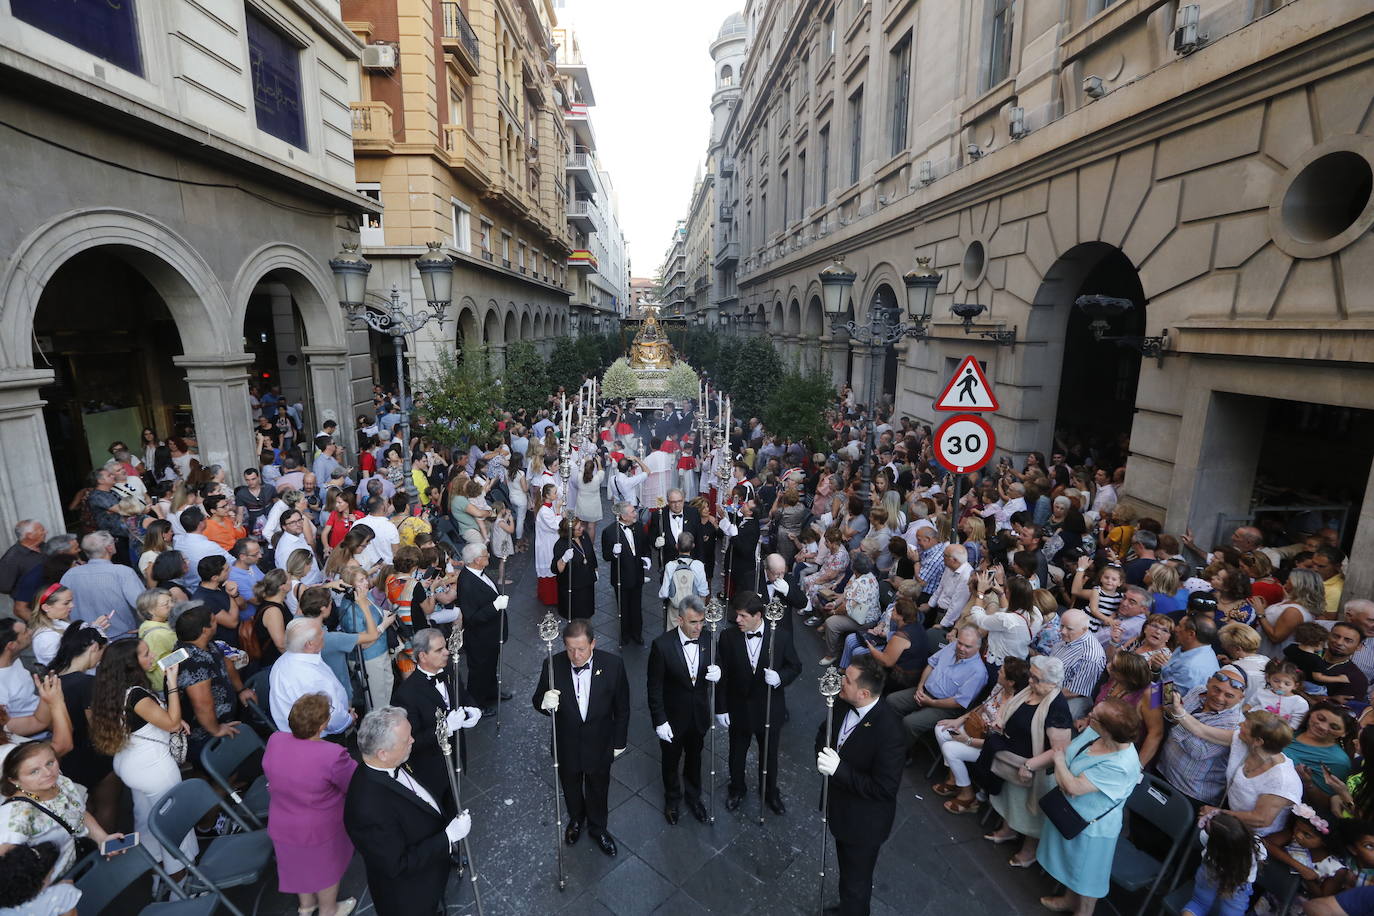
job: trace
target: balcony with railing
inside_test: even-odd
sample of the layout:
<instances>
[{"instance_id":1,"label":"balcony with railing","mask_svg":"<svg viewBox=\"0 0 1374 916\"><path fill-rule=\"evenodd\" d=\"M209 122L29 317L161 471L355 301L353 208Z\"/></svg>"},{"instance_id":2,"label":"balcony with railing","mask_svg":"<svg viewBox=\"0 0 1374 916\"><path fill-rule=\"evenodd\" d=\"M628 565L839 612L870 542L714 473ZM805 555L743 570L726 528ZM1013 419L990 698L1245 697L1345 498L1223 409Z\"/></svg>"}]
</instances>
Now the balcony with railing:
<instances>
[{"instance_id":1,"label":"balcony with railing","mask_svg":"<svg viewBox=\"0 0 1374 916\"><path fill-rule=\"evenodd\" d=\"M736 264L739 260L739 245L738 241L728 241L721 245L716 254L714 263L717 268L726 268Z\"/></svg>"},{"instance_id":2,"label":"balcony with railing","mask_svg":"<svg viewBox=\"0 0 1374 916\"><path fill-rule=\"evenodd\" d=\"M566 213L568 223L576 230L585 233L591 233L599 230L599 222L595 206L591 201L576 199L568 203Z\"/></svg>"},{"instance_id":3,"label":"balcony with railing","mask_svg":"<svg viewBox=\"0 0 1374 916\"><path fill-rule=\"evenodd\" d=\"M726 204L722 204L719 209L720 219L723 221L728 222L732 220L734 215L734 210L732 205Z\"/></svg>"},{"instance_id":4,"label":"balcony with railing","mask_svg":"<svg viewBox=\"0 0 1374 916\"><path fill-rule=\"evenodd\" d=\"M594 195L596 188L596 181L593 173L596 168L596 162L592 154L588 152L574 152L569 154L566 167L568 173L574 180L580 190L590 195Z\"/></svg>"},{"instance_id":5,"label":"balcony with railing","mask_svg":"<svg viewBox=\"0 0 1374 916\"><path fill-rule=\"evenodd\" d=\"M391 106L384 102L350 102L352 131L355 152L377 152L392 153L395 145Z\"/></svg>"},{"instance_id":6,"label":"balcony with railing","mask_svg":"<svg viewBox=\"0 0 1374 916\"><path fill-rule=\"evenodd\" d=\"M448 167L483 187L490 185L491 179L487 164L487 159L484 149L462 125L443 125L443 145L448 161Z\"/></svg>"},{"instance_id":7,"label":"balcony with railing","mask_svg":"<svg viewBox=\"0 0 1374 916\"><path fill-rule=\"evenodd\" d=\"M472 76L478 76L480 61L480 43L459 2L442 2L443 46L446 52L453 54L458 63Z\"/></svg>"},{"instance_id":8,"label":"balcony with railing","mask_svg":"<svg viewBox=\"0 0 1374 916\"><path fill-rule=\"evenodd\" d=\"M718 168L719 174L723 177L728 177L733 175L735 171L735 158L730 155L722 155L719 161Z\"/></svg>"}]
</instances>

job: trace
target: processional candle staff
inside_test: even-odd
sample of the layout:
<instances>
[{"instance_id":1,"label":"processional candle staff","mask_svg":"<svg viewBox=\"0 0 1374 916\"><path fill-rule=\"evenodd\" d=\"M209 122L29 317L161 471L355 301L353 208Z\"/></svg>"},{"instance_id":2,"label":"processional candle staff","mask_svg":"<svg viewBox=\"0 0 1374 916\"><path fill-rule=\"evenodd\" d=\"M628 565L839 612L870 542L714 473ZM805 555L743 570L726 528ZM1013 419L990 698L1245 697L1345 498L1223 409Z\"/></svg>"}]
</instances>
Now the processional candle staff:
<instances>
[{"instance_id":1,"label":"processional candle staff","mask_svg":"<svg viewBox=\"0 0 1374 916\"><path fill-rule=\"evenodd\" d=\"M771 707L774 688L770 686L766 695L763 750L761 773L762 784L759 802L759 825L764 824L764 795L767 790L768 762L771 731ZM785 607L779 597L775 596L764 606L763 617L772 624L769 632L768 645L768 662L765 667L775 670L774 645L778 625L785 615Z\"/></svg>"},{"instance_id":2,"label":"processional candle staff","mask_svg":"<svg viewBox=\"0 0 1374 916\"><path fill-rule=\"evenodd\" d=\"M712 680L709 684L709 696L711 743L710 782L710 806L709 823L715 824L715 782L717 758L717 727L715 719L715 700L716 682ZM706 602L704 615L711 634L710 643L711 647L710 664L717 665L718 635L718 626L724 618L724 603L716 597L712 597Z\"/></svg>"},{"instance_id":3,"label":"processional candle staff","mask_svg":"<svg viewBox=\"0 0 1374 916\"><path fill-rule=\"evenodd\" d=\"M563 860L563 831L561 819L561 811L558 742L556 720L556 711L550 713L551 731L551 744L554 774L553 787L556 826L555 841L559 891L565 890L566 885ZM550 610L538 623L538 633L540 640L545 641L549 688L553 688L554 680L552 660L552 646L561 629L559 620Z\"/></svg>"},{"instance_id":4,"label":"processional candle staff","mask_svg":"<svg viewBox=\"0 0 1374 916\"><path fill-rule=\"evenodd\" d=\"M457 769L461 767L461 753L455 753L450 743L456 736L449 733L447 722L448 711L441 707L436 710L435 733L441 753L446 759L446 770L455 802L455 808L463 813L467 813L462 807L459 789ZM471 850L469 836L464 836L460 844L462 854L467 860L467 868L471 882L477 914L483 916L483 910L475 861Z\"/></svg>"},{"instance_id":5,"label":"processional candle staff","mask_svg":"<svg viewBox=\"0 0 1374 916\"><path fill-rule=\"evenodd\" d=\"M825 748L830 748L832 739L833 713L834 698L840 691L842 678L837 668L831 665L819 679L819 691L826 704L826 719ZM820 873L818 912L824 909L825 872L828 825L828 799L830 778L827 774L823 779L823 786L821 812L822 816L820 862L819 875Z\"/></svg>"}]
</instances>

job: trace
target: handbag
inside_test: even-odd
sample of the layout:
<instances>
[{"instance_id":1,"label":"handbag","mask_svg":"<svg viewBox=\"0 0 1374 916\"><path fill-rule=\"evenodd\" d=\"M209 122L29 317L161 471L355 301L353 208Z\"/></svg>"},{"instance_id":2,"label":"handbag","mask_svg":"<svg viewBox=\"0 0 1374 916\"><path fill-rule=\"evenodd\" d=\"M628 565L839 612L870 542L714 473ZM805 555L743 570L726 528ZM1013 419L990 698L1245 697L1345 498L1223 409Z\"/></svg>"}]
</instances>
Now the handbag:
<instances>
[{"instance_id":1,"label":"handbag","mask_svg":"<svg viewBox=\"0 0 1374 916\"><path fill-rule=\"evenodd\" d=\"M1033 771L1029 776L1022 775L1022 768L1027 763L1027 758L1008 750L1000 750L995 753L991 765L992 772L1003 780L1025 788L1030 787L1035 779Z\"/></svg>"},{"instance_id":2,"label":"handbag","mask_svg":"<svg viewBox=\"0 0 1374 916\"><path fill-rule=\"evenodd\" d=\"M966 717L962 727L965 734L971 739L981 739L985 737L987 733L987 724L986 720L980 711L981 707L973 711Z\"/></svg>"},{"instance_id":3,"label":"handbag","mask_svg":"<svg viewBox=\"0 0 1374 916\"><path fill-rule=\"evenodd\" d=\"M67 831L73 841L75 852L75 860L78 861L97 850L99 845L90 836L78 835L72 827L62 818L36 800L25 795L16 794L6 801L5 805L18 801L26 802L46 815Z\"/></svg>"},{"instance_id":4,"label":"handbag","mask_svg":"<svg viewBox=\"0 0 1374 916\"><path fill-rule=\"evenodd\" d=\"M1126 798L1120 800L1090 821L1083 818L1073 806L1060 787L1056 786L1039 799L1039 808L1066 840L1072 840L1084 831L1089 826L1112 812L1124 802ZM1081 747L1078 753L1082 753Z\"/></svg>"}]
</instances>

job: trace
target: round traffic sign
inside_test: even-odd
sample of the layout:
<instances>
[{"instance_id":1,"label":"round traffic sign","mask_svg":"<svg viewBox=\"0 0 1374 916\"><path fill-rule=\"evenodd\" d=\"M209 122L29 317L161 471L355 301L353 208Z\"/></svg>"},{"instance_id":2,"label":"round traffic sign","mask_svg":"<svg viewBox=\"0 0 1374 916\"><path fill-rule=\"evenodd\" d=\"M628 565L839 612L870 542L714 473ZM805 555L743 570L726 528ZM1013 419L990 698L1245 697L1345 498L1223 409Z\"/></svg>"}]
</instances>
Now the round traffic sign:
<instances>
[{"instance_id":1,"label":"round traffic sign","mask_svg":"<svg viewBox=\"0 0 1374 916\"><path fill-rule=\"evenodd\" d=\"M963 473L979 469L990 459L995 446L995 436L989 423L980 416L969 414L959 414L951 417L940 426L935 437L936 457L945 467L952 468L955 473Z\"/></svg>"}]
</instances>

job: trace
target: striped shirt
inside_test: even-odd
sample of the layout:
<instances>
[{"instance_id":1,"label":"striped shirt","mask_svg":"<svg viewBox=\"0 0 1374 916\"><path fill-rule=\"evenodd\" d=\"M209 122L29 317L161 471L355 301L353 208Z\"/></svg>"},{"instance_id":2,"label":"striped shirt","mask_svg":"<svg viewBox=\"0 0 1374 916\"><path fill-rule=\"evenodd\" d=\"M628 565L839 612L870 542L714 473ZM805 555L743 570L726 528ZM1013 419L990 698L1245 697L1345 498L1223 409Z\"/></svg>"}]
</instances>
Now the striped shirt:
<instances>
[{"instance_id":1,"label":"striped shirt","mask_svg":"<svg viewBox=\"0 0 1374 916\"><path fill-rule=\"evenodd\" d=\"M1105 652L1097 639L1090 633L1086 633L1073 641L1061 640L1050 653L1051 657L1057 658L1064 664L1064 675L1062 689L1079 696L1092 696L1106 666Z\"/></svg>"},{"instance_id":2,"label":"striped shirt","mask_svg":"<svg viewBox=\"0 0 1374 916\"><path fill-rule=\"evenodd\" d=\"M1095 590L1097 594L1097 611L1108 619L1105 622L1090 614L1089 619L1089 627L1093 632L1105 627L1110 630L1110 620L1115 617L1118 608L1124 597L1124 592L1120 591L1113 593L1104 592L1100 586L1096 586Z\"/></svg>"},{"instance_id":3,"label":"striped shirt","mask_svg":"<svg viewBox=\"0 0 1374 916\"><path fill-rule=\"evenodd\" d=\"M943 573L946 568L944 564L944 551L947 544L937 543L930 548L920 552L920 564L919 577L924 584L922 591L933 596L939 586Z\"/></svg>"},{"instance_id":4,"label":"striped shirt","mask_svg":"<svg viewBox=\"0 0 1374 916\"><path fill-rule=\"evenodd\" d=\"M1215 744L1193 734L1181 725L1173 725L1160 748L1159 772L1169 783L1195 799L1206 804L1219 804L1226 790L1226 775L1230 746ZM1207 712L1201 708L1206 689L1205 685L1189 691L1183 698L1183 706L1199 723L1217 728L1236 730L1244 719L1242 704L1216 712Z\"/></svg>"}]
</instances>

